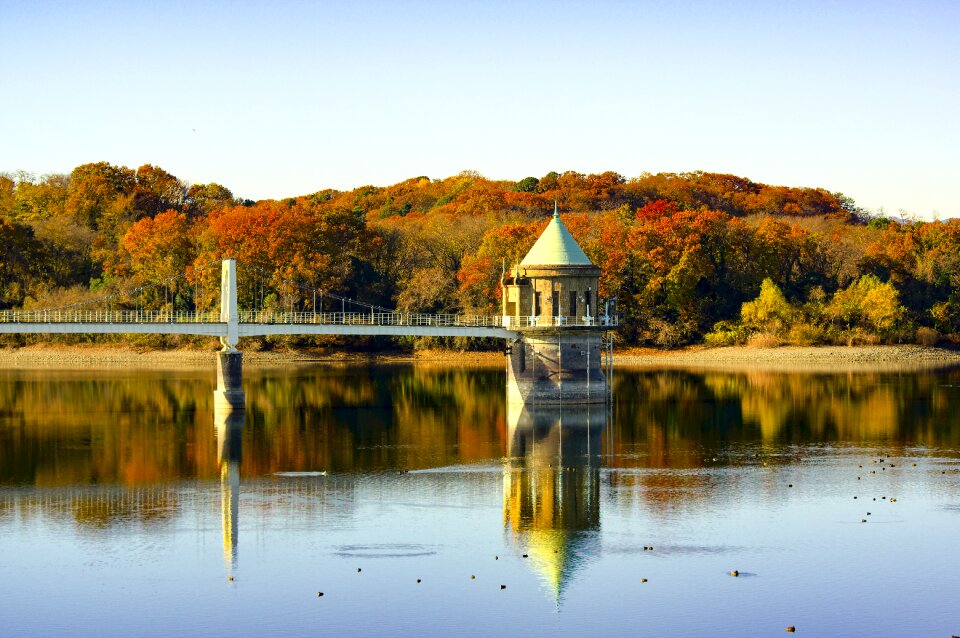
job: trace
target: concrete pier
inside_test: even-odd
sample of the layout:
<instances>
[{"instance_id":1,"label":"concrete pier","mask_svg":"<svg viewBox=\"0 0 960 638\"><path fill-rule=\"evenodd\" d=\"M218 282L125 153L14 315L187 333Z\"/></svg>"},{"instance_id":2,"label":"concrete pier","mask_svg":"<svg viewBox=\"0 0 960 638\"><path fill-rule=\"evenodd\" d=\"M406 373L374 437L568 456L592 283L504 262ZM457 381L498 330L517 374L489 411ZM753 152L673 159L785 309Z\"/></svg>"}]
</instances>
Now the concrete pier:
<instances>
[{"instance_id":1,"label":"concrete pier","mask_svg":"<svg viewBox=\"0 0 960 638\"><path fill-rule=\"evenodd\" d=\"M245 396L242 386L242 354L238 351L222 351L217 354L217 387L214 393L214 410L243 410L245 406Z\"/></svg>"}]
</instances>

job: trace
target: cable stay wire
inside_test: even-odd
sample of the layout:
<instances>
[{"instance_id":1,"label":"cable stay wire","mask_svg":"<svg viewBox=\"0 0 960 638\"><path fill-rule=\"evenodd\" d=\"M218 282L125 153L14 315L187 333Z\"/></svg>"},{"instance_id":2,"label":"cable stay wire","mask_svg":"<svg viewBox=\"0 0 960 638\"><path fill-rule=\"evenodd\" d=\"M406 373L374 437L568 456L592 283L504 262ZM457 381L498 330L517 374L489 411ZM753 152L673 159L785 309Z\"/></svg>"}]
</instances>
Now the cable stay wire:
<instances>
[{"instance_id":1,"label":"cable stay wire","mask_svg":"<svg viewBox=\"0 0 960 638\"><path fill-rule=\"evenodd\" d=\"M101 304L125 298L131 298L143 292L162 288L167 289L176 281L194 276L198 273L220 265L220 260L215 260L194 268L190 271L137 287L118 291L105 296L94 299L81 301L65 305L40 309L33 309L22 312L38 313L63 311Z\"/></svg>"},{"instance_id":2,"label":"cable stay wire","mask_svg":"<svg viewBox=\"0 0 960 638\"><path fill-rule=\"evenodd\" d=\"M397 310L378 305L360 301L340 296L320 288L310 286L288 278L280 278L275 280L278 283L289 285L305 291L321 295L324 298L332 299L365 308L371 311L378 311L389 314L401 314ZM258 274L274 279L276 271L271 272L256 265L237 260L238 263Z\"/></svg>"},{"instance_id":3,"label":"cable stay wire","mask_svg":"<svg viewBox=\"0 0 960 638\"><path fill-rule=\"evenodd\" d=\"M135 304L139 306L138 296L147 291L163 289L167 292L178 281L196 277L200 273L221 265L222 260L213 260L200 266L193 267L190 271L139 286L120 290L104 296L63 305L25 311L33 313L43 313L69 311L126 299L133 299ZM367 312L377 312L389 314L403 314L395 309L341 296L319 287L310 286L291 278L284 277L276 278L276 271L269 271L255 264L247 263L241 260L236 260L239 265L280 285L285 285L320 296L321 300L328 299L366 309ZM265 285L261 281L261 288ZM195 287L199 285L195 281ZM165 303L170 301L166 298Z\"/></svg>"}]
</instances>

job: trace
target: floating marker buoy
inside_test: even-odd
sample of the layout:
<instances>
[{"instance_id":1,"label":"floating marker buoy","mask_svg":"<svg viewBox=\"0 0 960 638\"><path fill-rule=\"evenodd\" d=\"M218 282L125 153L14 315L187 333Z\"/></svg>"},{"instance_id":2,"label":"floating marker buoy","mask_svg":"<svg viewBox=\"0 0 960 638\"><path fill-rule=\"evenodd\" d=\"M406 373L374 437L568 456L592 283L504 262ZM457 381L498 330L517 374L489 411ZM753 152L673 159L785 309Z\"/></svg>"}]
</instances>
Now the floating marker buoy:
<instances>
[{"instance_id":1,"label":"floating marker buoy","mask_svg":"<svg viewBox=\"0 0 960 638\"><path fill-rule=\"evenodd\" d=\"M506 588L506 585L500 585L500 589L503 590L507 589Z\"/></svg>"},{"instance_id":2,"label":"floating marker buoy","mask_svg":"<svg viewBox=\"0 0 960 638\"><path fill-rule=\"evenodd\" d=\"M324 593L322 592L317 592L317 596L320 597L324 596Z\"/></svg>"},{"instance_id":3,"label":"floating marker buoy","mask_svg":"<svg viewBox=\"0 0 960 638\"><path fill-rule=\"evenodd\" d=\"M737 570L733 570L728 573L732 576L737 577L739 576L739 571Z\"/></svg>"},{"instance_id":4,"label":"floating marker buoy","mask_svg":"<svg viewBox=\"0 0 960 638\"><path fill-rule=\"evenodd\" d=\"M786 628L786 632L790 633L794 633L796 630L797 629L793 626L789 626Z\"/></svg>"},{"instance_id":5,"label":"floating marker buoy","mask_svg":"<svg viewBox=\"0 0 960 638\"><path fill-rule=\"evenodd\" d=\"M420 584L421 583L421 579L418 578L416 581L416 583Z\"/></svg>"},{"instance_id":6,"label":"floating marker buoy","mask_svg":"<svg viewBox=\"0 0 960 638\"><path fill-rule=\"evenodd\" d=\"M648 580L647 578L641 578L641 583L645 583L649 581Z\"/></svg>"}]
</instances>

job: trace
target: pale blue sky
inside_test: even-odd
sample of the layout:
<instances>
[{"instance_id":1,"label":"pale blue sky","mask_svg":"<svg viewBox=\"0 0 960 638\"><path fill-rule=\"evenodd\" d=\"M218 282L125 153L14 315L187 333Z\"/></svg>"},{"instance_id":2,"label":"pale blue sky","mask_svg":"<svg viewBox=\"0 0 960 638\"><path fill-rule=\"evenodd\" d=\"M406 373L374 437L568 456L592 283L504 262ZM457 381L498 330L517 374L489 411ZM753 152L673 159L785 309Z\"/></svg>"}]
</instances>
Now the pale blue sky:
<instances>
[{"instance_id":1,"label":"pale blue sky","mask_svg":"<svg viewBox=\"0 0 960 638\"><path fill-rule=\"evenodd\" d=\"M192 182L220 182L245 198L273 198L368 184L386 185L413 176L445 177L470 168L491 178L516 179L553 170L616 171L630 177L644 172L702 170L734 173L767 183L823 187L848 194L864 207L960 217L960 2L506 2L45 2L0 0L0 122L0 171L67 172L77 164L103 160L132 167L150 162Z\"/></svg>"}]
</instances>

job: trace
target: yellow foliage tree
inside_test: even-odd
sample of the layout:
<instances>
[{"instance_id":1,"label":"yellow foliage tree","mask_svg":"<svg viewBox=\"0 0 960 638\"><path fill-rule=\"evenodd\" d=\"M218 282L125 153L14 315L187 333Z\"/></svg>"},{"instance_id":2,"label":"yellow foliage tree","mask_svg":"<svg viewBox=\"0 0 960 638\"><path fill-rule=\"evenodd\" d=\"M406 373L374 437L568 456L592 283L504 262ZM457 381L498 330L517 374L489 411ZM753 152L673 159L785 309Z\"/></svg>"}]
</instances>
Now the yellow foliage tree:
<instances>
[{"instance_id":1,"label":"yellow foliage tree","mask_svg":"<svg viewBox=\"0 0 960 638\"><path fill-rule=\"evenodd\" d=\"M760 294L755 300L743 304L741 310L741 320L744 326L751 329L778 332L790 326L796 311L787 300L780 289L769 277L762 281Z\"/></svg>"}]
</instances>

